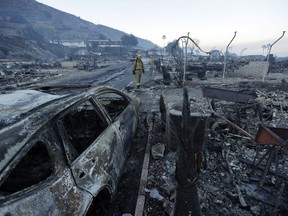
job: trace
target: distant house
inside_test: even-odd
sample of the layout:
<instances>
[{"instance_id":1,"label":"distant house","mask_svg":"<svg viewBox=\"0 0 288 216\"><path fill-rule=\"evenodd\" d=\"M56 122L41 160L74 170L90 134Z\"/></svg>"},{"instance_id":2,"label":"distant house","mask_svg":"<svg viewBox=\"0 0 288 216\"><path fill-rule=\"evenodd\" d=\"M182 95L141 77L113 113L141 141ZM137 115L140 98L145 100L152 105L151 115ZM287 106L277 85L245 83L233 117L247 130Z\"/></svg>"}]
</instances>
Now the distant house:
<instances>
[{"instance_id":1,"label":"distant house","mask_svg":"<svg viewBox=\"0 0 288 216\"><path fill-rule=\"evenodd\" d=\"M86 41L82 40L52 40L54 41L50 41L50 43L63 45L64 46L73 49L77 49L77 55L84 55L84 53L97 53L97 55L114 56L123 56L127 55L128 51L127 48L122 45L122 41L108 40L90 40Z\"/></svg>"},{"instance_id":2,"label":"distant house","mask_svg":"<svg viewBox=\"0 0 288 216\"><path fill-rule=\"evenodd\" d=\"M101 53L102 55L117 56L123 56L127 55L128 51L126 47L123 46L122 41L110 40L89 40L88 42L89 50L91 50L93 52Z\"/></svg>"},{"instance_id":3,"label":"distant house","mask_svg":"<svg viewBox=\"0 0 288 216\"><path fill-rule=\"evenodd\" d=\"M77 53L76 54L76 55L81 56L86 56L90 55L89 51L86 49L78 49Z\"/></svg>"},{"instance_id":4,"label":"distant house","mask_svg":"<svg viewBox=\"0 0 288 216\"><path fill-rule=\"evenodd\" d=\"M99 47L103 48L108 47L123 47L122 42L123 41L109 40L89 40L88 43L90 47Z\"/></svg>"},{"instance_id":5,"label":"distant house","mask_svg":"<svg viewBox=\"0 0 288 216\"><path fill-rule=\"evenodd\" d=\"M50 43L58 44L71 48L82 48L86 47L86 45L85 41L81 40L52 40L54 41L50 41Z\"/></svg>"}]
</instances>

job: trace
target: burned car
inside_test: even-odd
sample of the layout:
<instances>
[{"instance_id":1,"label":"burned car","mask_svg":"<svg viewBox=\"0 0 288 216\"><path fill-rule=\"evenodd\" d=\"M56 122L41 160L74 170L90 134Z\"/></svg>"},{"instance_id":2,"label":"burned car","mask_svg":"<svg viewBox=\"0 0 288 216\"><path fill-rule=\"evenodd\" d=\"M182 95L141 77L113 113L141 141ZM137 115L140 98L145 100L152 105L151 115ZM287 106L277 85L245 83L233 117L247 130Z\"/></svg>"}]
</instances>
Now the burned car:
<instances>
[{"instance_id":1,"label":"burned car","mask_svg":"<svg viewBox=\"0 0 288 216\"><path fill-rule=\"evenodd\" d=\"M124 163L138 126L138 117L137 113L140 105L139 99L135 98L113 88L103 86L89 89L85 92L75 94L55 95L35 90L20 90L0 95L0 215L100 215L108 201L112 198L118 183Z\"/></svg>"}]
</instances>

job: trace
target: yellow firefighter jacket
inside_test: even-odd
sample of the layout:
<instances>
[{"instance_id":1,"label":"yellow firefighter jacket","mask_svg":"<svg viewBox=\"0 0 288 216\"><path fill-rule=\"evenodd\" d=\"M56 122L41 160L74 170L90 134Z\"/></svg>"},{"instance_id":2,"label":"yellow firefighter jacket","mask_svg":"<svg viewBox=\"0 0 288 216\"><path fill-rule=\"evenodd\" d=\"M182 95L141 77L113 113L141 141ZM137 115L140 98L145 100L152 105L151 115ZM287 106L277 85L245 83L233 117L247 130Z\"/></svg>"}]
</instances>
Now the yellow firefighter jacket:
<instances>
[{"instance_id":1,"label":"yellow firefighter jacket","mask_svg":"<svg viewBox=\"0 0 288 216\"><path fill-rule=\"evenodd\" d=\"M137 70L143 72L144 70L144 65L141 59L140 58L136 58L135 62L134 63L133 72L135 72Z\"/></svg>"}]
</instances>

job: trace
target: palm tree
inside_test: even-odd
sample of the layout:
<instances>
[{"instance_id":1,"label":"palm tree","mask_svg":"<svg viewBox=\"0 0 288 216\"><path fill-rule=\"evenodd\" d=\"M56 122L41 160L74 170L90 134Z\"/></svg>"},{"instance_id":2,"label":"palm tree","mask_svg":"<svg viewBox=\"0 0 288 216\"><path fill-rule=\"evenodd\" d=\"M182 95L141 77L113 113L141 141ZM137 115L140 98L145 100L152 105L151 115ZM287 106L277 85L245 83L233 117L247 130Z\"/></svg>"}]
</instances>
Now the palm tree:
<instances>
[{"instance_id":1,"label":"palm tree","mask_svg":"<svg viewBox=\"0 0 288 216\"><path fill-rule=\"evenodd\" d=\"M272 44L265 44L267 45L262 45L263 53L263 55L266 48L267 50L268 51L271 45Z\"/></svg>"}]
</instances>

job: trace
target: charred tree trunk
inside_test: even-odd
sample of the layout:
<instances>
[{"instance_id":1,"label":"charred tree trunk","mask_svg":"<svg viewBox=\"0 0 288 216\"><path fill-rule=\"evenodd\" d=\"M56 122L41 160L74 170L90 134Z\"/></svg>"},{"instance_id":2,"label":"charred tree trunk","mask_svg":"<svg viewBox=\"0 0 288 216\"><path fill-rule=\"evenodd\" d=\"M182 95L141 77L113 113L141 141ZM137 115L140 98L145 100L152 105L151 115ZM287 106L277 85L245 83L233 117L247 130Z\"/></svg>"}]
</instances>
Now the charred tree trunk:
<instances>
[{"instance_id":1,"label":"charred tree trunk","mask_svg":"<svg viewBox=\"0 0 288 216\"><path fill-rule=\"evenodd\" d=\"M162 131L165 131L166 119L166 109L163 96L162 94L160 97L160 104L159 108L160 106L161 120L161 127Z\"/></svg>"},{"instance_id":2,"label":"charred tree trunk","mask_svg":"<svg viewBox=\"0 0 288 216\"><path fill-rule=\"evenodd\" d=\"M191 123L190 110L190 106L188 98L188 93L185 87L183 93L184 94L182 116L182 135L178 134L179 142L177 150L176 175L177 182L178 184L176 190L176 199L174 212L174 216L186 216L190 215L197 216L203 215L201 213L198 195L196 183L199 173L199 164L197 164L197 160L199 163L200 158L199 149L196 149L193 139L195 132L196 125L191 132L190 127Z\"/></svg>"}]
</instances>

